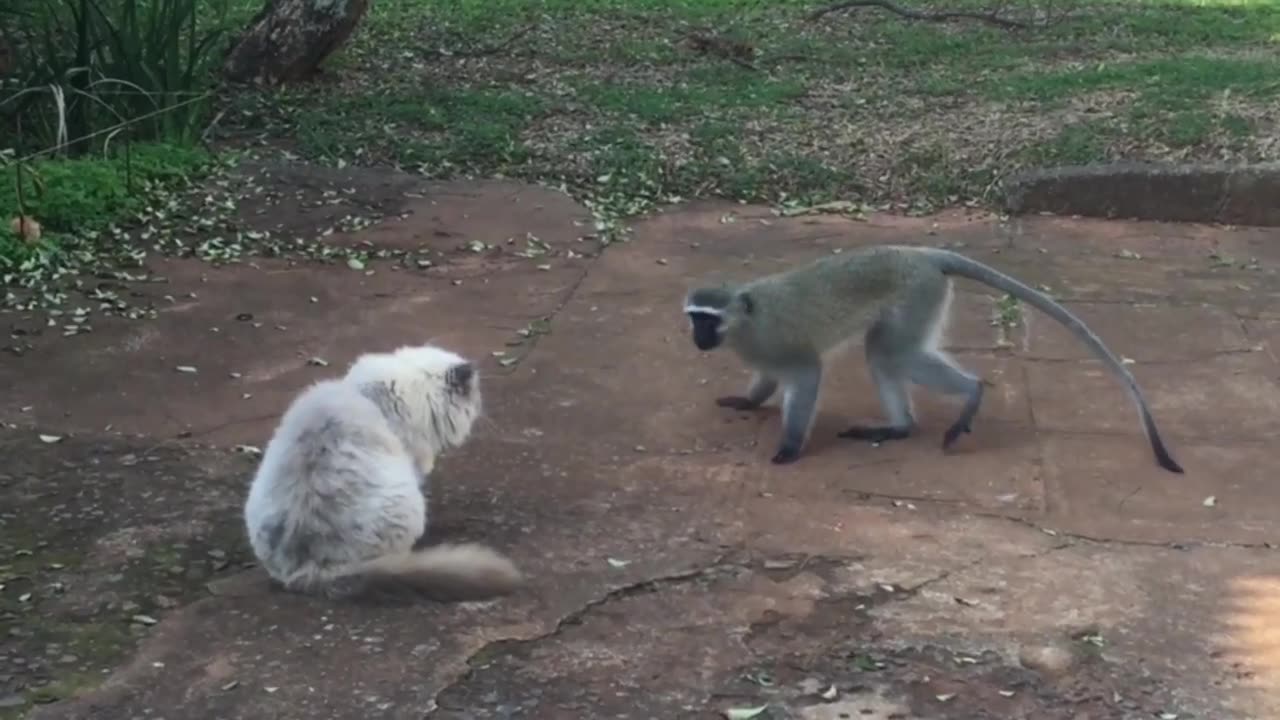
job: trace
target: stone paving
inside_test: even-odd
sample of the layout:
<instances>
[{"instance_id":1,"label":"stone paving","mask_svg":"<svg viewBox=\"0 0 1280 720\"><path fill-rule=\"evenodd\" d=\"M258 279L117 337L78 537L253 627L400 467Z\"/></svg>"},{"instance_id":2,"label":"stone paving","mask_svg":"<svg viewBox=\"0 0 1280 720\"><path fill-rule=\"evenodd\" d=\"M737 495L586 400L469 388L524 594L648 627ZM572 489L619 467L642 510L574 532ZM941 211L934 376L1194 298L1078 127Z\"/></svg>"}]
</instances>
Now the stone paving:
<instances>
[{"instance_id":1,"label":"stone paving","mask_svg":"<svg viewBox=\"0 0 1280 720\"><path fill-rule=\"evenodd\" d=\"M416 186L396 182L390 220L339 241L440 249L448 259L425 269L323 267L268 259L222 268L178 259L153 264L165 282L138 284L135 293L164 301L155 321L106 321L74 339L40 334L38 318L9 318L23 350L0 361L4 455L16 460L0 478L8 546L75 547L75 559L40 567L61 589L33 583L26 609L6 612L11 638L0 641L0 690L70 675L80 687L34 709L30 718L440 718L721 718L728 709L765 709L754 718L1266 719L1280 717L1280 553L1280 494L1273 440L1280 429L1280 231L952 213L926 218L777 217L769 209L713 202L669 209L637 224L632 240L595 254L581 238L590 215L560 193L506 182ZM338 373L360 352L432 339L482 362L488 411L473 443L443 459L435 486L435 537L485 540L506 552L533 578L525 592L489 603L385 608L339 605L272 592L245 556L239 512L254 459L236 446L261 446L291 395L311 381ZM1185 475L1156 468L1126 394L1058 325L1027 308L1016 328L998 324L995 293L960 280L949 344L957 359L992 383L973 431L946 455L937 446L956 404L917 392L920 436L878 447L835 438L842 426L879 415L860 352L833 365L809 450L794 466L768 464L779 430L776 410L753 414L718 409L712 398L740 389L746 375L731 355L694 350L679 309L682 292L692 282L762 273L842 248L886 242L947 245L1053 291L1128 360ZM71 640L48 641L39 623L125 626L136 643L122 661L100 668L83 649L58 671ZM178 547L164 596L133 568ZM539 259L515 255L529 232L552 249ZM457 247L474 239L497 247L477 254Z\"/></svg>"}]
</instances>

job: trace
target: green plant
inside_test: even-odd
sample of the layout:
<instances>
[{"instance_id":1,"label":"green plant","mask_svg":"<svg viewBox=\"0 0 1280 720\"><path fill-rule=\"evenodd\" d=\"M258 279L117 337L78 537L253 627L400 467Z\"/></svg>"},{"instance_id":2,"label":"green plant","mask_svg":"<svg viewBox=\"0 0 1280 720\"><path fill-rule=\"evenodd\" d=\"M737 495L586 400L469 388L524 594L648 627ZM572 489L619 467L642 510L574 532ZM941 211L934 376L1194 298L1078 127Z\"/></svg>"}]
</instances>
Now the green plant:
<instances>
[{"instance_id":1,"label":"green plant","mask_svg":"<svg viewBox=\"0 0 1280 720\"><path fill-rule=\"evenodd\" d=\"M127 152L121 147L105 155L65 159L50 158L25 164L22 174L21 210L41 223L44 235L40 242L28 243L10 231L8 220L19 215L18 174L13 164L0 164L0 214L5 223L0 229L0 272L10 272L36 257L56 255L61 239L74 234L88 234L129 218L144 209L159 189L167 188L201 171L212 158L199 148L162 144L140 143Z\"/></svg>"},{"instance_id":2,"label":"green plant","mask_svg":"<svg viewBox=\"0 0 1280 720\"><path fill-rule=\"evenodd\" d=\"M184 143L195 141L207 114L211 71L217 61L228 8L226 0L57 0L42 4L28 0L12 6L0 21L4 41L14 54L16 88L0 97L0 127L15 132L21 122L27 147L65 146L71 153L82 153L107 141L125 122L130 139L155 139ZM104 136L88 140L96 132Z\"/></svg>"}]
</instances>

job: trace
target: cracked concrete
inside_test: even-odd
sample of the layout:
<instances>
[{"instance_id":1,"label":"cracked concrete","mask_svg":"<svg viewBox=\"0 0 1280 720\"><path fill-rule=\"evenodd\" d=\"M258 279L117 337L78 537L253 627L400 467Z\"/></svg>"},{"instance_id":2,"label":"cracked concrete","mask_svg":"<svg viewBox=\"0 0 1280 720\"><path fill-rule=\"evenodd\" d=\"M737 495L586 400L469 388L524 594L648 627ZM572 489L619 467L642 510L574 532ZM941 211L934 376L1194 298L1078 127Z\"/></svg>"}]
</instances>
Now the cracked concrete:
<instances>
[{"instance_id":1,"label":"cracked concrete","mask_svg":"<svg viewBox=\"0 0 1280 720\"><path fill-rule=\"evenodd\" d=\"M765 718L1207 718L1226 720L1280 717L1280 649L1267 629L1280 619L1280 564L1269 439L1278 431L1279 248L1273 231L1030 218L1008 222L959 212L924 218L775 217L767 209L711 202L662 212L637 224L633 240L594 256L580 240L585 213L558 193L507 183L419 186L399 178L380 187L399 189L404 216L340 240L403 247L434 243L448 258L426 271L375 266L373 274L271 261L220 269L179 260L155 263L167 283L135 286L144 297L199 295L146 323L103 322L85 337L40 337L41 318L10 318L26 334L23 352L0 365L11 390L0 410L9 451L28 460L3 486L10 506L36 502L107 467L124 474L158 448L190 456L149 480L167 501L144 513L76 516L36 557L74 535L97 564L39 561L25 602L3 606L16 629L41 612L62 624L73 610L54 593L126 586L88 611L92 621L133 627L127 658L83 662L75 678L102 677L31 711L32 718L224 717L229 718L715 718L727 708L767 706ZM182 528L183 511L240 522L232 488L247 483L253 460L233 447L262 444L289 397L305 384L335 373L361 351L429 338L477 358L487 376L488 417L473 443L442 459L435 489L435 539L481 539L509 553L532 577L526 591L491 603L385 608L354 607L276 593L249 567L242 539L218 541L223 560L205 591L160 604L130 565L160 554L180 531L187 554L204 552L199 528ZM686 286L702 279L760 273L843 247L882 242L945 243L1055 292L1128 359L1186 476L1156 469L1124 392L1051 323L1027 309L1013 328L998 327L995 294L962 281L949 345L992 385L973 432L947 455L936 444L955 407L919 393L920 437L876 447L835 439L837 428L879 412L858 353L834 365L807 456L786 468L767 463L778 433L778 412L728 413L711 402L746 379L732 356L693 350L677 303ZM57 656L40 634L0 644L0 678L7 693L50 687L63 676L11 663L22 651ZM529 226L551 251L535 261L510 252ZM495 245L492 253L455 249L472 239ZM1058 662L1024 668L1026 657L1058 658ZM70 438L41 444L38 432Z\"/></svg>"}]
</instances>

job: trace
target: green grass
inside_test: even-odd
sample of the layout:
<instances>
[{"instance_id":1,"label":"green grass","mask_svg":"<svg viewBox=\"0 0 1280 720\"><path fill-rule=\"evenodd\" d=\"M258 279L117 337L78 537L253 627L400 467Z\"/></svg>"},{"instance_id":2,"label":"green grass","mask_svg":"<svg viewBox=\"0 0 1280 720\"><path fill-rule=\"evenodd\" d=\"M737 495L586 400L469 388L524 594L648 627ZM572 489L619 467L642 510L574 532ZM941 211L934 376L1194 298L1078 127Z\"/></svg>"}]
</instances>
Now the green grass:
<instances>
[{"instance_id":1,"label":"green grass","mask_svg":"<svg viewBox=\"0 0 1280 720\"><path fill-rule=\"evenodd\" d=\"M166 185L188 177L209 162L210 156L204 150L163 144L137 144L127 156L123 148L117 148L108 157L88 156L79 158L38 160L25 165L23 198L27 214L37 216L48 232L72 232L85 229L99 229L110 223L126 219L140 210L147 201L145 190L156 185ZM17 183L0 184L0 214L10 217L18 213Z\"/></svg>"},{"instance_id":2,"label":"green grass","mask_svg":"<svg viewBox=\"0 0 1280 720\"><path fill-rule=\"evenodd\" d=\"M806 91L805 84L793 79L775 80L735 65L717 65L712 67L693 68L680 73L660 84L645 81L619 82L586 82L578 90L578 96L604 112L656 124L676 122L713 114L728 114L753 110L758 112L781 106L804 95Z\"/></svg>"},{"instance_id":3,"label":"green grass","mask_svg":"<svg viewBox=\"0 0 1280 720\"><path fill-rule=\"evenodd\" d=\"M987 93L994 98L1044 102L1064 99L1086 92L1115 89L1132 89L1143 95L1171 104L1190 104L1202 102L1212 94L1226 92L1250 98L1264 99L1275 97L1280 91L1280 43L1277 43L1277 54L1268 58L1238 58L1195 55L1116 63L1099 63L1081 67L1018 73L988 83Z\"/></svg>"},{"instance_id":4,"label":"green grass","mask_svg":"<svg viewBox=\"0 0 1280 720\"><path fill-rule=\"evenodd\" d=\"M462 0L385 0L374 5L359 36L330 65L336 85L238 99L249 121L296 142L303 154L328 161L397 164L440 177L466 171L564 182L581 195L614 206L638 207L674 196L717 195L744 200L799 203L841 198L907 209L987 200L996 179L1025 165L1138 157L1267 158L1263 137L1276 126L1270 109L1280 95L1280 2L1080 1L1073 17L1049 27L1014 34L981 23L917 23L874 9L831 15L816 24L803 19L816 2L742 0ZM754 47L751 70L720 56L697 53L685 40L689 31L707 32ZM496 52L465 56L497 45L533 22L536 27ZM982 6L977 0L953 0L945 6ZM1016 13L1035 0L1009 4Z\"/></svg>"},{"instance_id":5,"label":"green grass","mask_svg":"<svg viewBox=\"0 0 1280 720\"><path fill-rule=\"evenodd\" d=\"M434 90L409 92L399 88L387 92L351 97L342 97L325 106L303 110L298 116L295 128L297 140L303 150L316 157L334 159L357 154L413 166L453 162L464 168L479 167L492 170L525 160L526 154L519 140L520 133L532 120L545 112L545 102L539 96L510 90L475 89L470 91ZM406 132L413 137L406 143Z\"/></svg>"},{"instance_id":6,"label":"green grass","mask_svg":"<svg viewBox=\"0 0 1280 720\"><path fill-rule=\"evenodd\" d=\"M10 181L0 185L0 217L7 221L0 230L0 272L6 275L38 266L45 269L64 252L79 247L81 241L96 235L112 224L127 221L144 209L160 192L196 175L206 168L212 157L202 149L155 143L140 143L132 145L127 156L122 146L116 146L109 155L37 160L24 164L22 206L27 215L39 219L43 232L40 243L25 242L9 229L8 220L19 215L18 174L14 165L0 165L0 170Z\"/></svg>"}]
</instances>

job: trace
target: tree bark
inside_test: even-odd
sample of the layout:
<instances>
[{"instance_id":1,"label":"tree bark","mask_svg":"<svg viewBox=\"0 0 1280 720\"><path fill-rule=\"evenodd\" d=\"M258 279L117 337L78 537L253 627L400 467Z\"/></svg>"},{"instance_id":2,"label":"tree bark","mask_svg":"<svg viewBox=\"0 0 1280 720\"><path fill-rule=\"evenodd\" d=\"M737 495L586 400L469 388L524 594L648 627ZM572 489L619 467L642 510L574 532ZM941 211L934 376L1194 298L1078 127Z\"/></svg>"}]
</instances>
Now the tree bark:
<instances>
[{"instance_id":1,"label":"tree bark","mask_svg":"<svg viewBox=\"0 0 1280 720\"><path fill-rule=\"evenodd\" d=\"M347 40L367 11L369 0L267 0L265 5L227 56L223 69L225 77L234 82L254 82L272 85L307 79L315 73L321 63Z\"/></svg>"}]
</instances>

